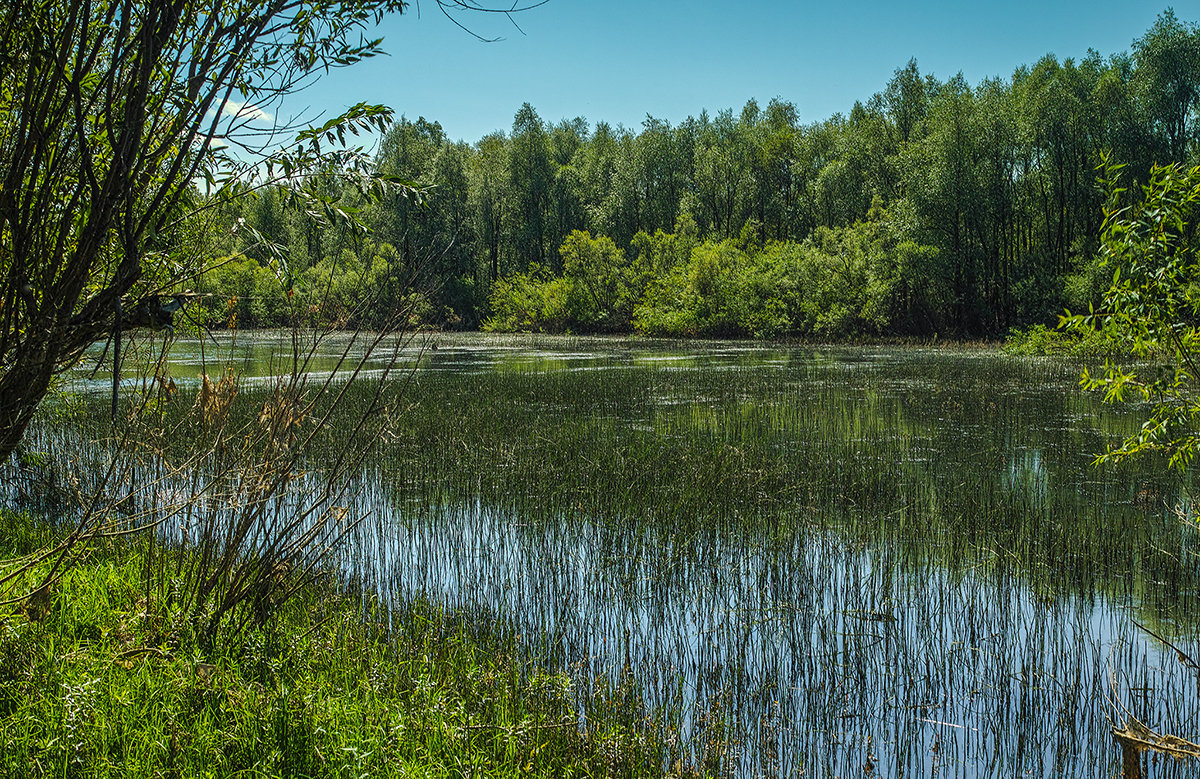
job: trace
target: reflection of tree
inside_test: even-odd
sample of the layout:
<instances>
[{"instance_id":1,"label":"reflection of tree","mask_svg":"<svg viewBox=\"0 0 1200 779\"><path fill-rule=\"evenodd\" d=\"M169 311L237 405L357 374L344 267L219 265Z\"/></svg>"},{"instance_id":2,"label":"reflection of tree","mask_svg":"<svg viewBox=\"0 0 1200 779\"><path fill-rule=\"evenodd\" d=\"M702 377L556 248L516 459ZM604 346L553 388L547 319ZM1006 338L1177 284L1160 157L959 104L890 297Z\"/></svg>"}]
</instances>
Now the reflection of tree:
<instances>
[{"instance_id":1,"label":"reflection of tree","mask_svg":"<svg viewBox=\"0 0 1200 779\"><path fill-rule=\"evenodd\" d=\"M559 509L650 525L739 527L744 530L834 525L856 539L898 544L913 561L932 561L955 570L1001 570L1025 580L1046 597L1099 590L1179 609L1198 571L1184 551L1189 540L1165 506L1178 501L1179 478L1136 463L1093 468L1090 456L1111 433L1132 424L1129 414L1096 415L1097 401L1074 392L1075 367L1062 363L1026 362L998 356L883 354L870 361L848 351L822 361L792 352L753 352L737 357L711 355L698 348L680 356L649 349L611 371L600 358L585 371L561 354L511 358L490 372L430 377L405 424L415 448L403 454L412 469L425 462L429 479L448 489L478 490L489 504L506 505L538 494L549 512ZM510 410L497 422L496 407ZM1012 463L1027 463L1013 476Z\"/></svg>"}]
</instances>

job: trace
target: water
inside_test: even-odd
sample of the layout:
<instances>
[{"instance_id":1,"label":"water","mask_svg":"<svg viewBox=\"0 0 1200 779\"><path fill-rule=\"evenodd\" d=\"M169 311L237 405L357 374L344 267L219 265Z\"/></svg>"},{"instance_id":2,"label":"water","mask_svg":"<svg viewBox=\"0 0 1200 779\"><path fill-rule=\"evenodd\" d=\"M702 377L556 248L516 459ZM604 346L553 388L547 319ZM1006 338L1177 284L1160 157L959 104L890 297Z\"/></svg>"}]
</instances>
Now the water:
<instances>
[{"instance_id":1,"label":"water","mask_svg":"<svg viewBox=\"0 0 1200 779\"><path fill-rule=\"evenodd\" d=\"M339 558L346 573L398 602L419 596L515 625L532 653L570 672L582 703L620 694L639 696L677 759L734 776L1113 776L1120 764L1108 727L1130 713L1160 731L1200 739L1198 682L1168 649L1133 623L1137 621L1199 657L1200 558L1185 484L1154 461L1097 468L1093 456L1139 423L1138 410L1110 411L1076 390L1078 366L966 350L860 349L441 335L395 345L398 358L418 369L402 403L410 406L344 499L350 516L365 517ZM275 356L289 341L271 335L172 346L172 374L182 388L224 362L265 381L288 364ZM305 370L317 377L363 347L338 336L318 344ZM34 430L34 446L78 448L59 425ZM1156 764L1151 776L1196 776L1200 765ZM322 446L344 447L336 424ZM377 376L389 362L374 359L364 374ZM99 372L78 386L103 386Z\"/></svg>"},{"instance_id":2,"label":"water","mask_svg":"<svg viewBox=\"0 0 1200 779\"><path fill-rule=\"evenodd\" d=\"M652 711L673 711L682 754L694 761L709 760L731 775L833 775L874 771L883 777L935 773L948 776L1109 775L1114 751L1104 732L1109 696L1121 696L1141 719L1180 733L1195 725L1196 688L1178 663L1140 636L1125 611L1102 598L1073 593L1048 604L1012 578L933 569L907 571L894 547L853 544L830 532L807 532L768 542L703 534L688 539L653 532L639 538L587 523L565 522L552 530L523 528L510 517L477 506L437 512L378 537L387 541L374 548L376 570L391 572L381 584L398 597L427 597L510 615L521 632L546 637L550 650L582 679L629 677Z\"/></svg>"}]
</instances>

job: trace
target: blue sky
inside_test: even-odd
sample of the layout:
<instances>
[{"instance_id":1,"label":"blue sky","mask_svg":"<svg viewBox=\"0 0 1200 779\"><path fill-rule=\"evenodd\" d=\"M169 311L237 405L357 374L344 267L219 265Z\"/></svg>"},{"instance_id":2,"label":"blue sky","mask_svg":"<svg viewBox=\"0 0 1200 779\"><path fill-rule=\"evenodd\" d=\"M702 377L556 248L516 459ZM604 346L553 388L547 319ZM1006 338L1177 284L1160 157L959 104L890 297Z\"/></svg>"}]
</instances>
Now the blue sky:
<instances>
[{"instance_id":1,"label":"blue sky","mask_svg":"<svg viewBox=\"0 0 1200 779\"><path fill-rule=\"evenodd\" d=\"M292 112L308 107L308 117L323 111L326 118L357 101L388 104L400 114L440 121L451 139L475 142L490 131L510 131L514 114L527 101L549 122L578 116L637 129L648 113L674 123L703 110L740 109L750 97L764 105L775 96L795 104L803 123L821 121L884 88L894 70L915 56L922 72L945 79L961 71L972 85L989 76L1008 77L1020 64L1031 64L1047 53L1079 59L1092 47L1104 56L1130 50L1132 44L1167 6L1135 0L1014 0L1002 3L931 0L791 2L764 0L718 2L704 0L555 0L516 16L520 31L502 16L462 15L459 19L483 36L504 39L484 44L445 19L433 1L424 0L403 15L387 19L381 29L389 55L326 76L288 105ZM1175 13L1185 22L1200 21L1199 6L1176 2Z\"/></svg>"}]
</instances>

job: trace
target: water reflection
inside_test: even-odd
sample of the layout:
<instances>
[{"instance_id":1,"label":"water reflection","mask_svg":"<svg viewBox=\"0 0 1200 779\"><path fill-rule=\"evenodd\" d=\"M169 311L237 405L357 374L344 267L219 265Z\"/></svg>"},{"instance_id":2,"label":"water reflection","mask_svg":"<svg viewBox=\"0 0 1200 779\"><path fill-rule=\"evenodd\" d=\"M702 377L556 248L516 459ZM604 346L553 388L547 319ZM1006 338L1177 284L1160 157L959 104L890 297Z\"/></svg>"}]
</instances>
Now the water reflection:
<instances>
[{"instance_id":1,"label":"water reflection","mask_svg":"<svg viewBox=\"0 0 1200 779\"><path fill-rule=\"evenodd\" d=\"M203 339L180 334L165 345L161 335L148 333L126 340L123 379L133 385L166 348L170 375L177 380L194 381L204 374L215 375L232 366L241 376L251 379L290 374L297 366L293 358L298 354L311 373L318 374L345 368L344 354L351 361L367 356L367 367L383 368L396 360L416 363L421 369L441 372L587 370L624 366L642 366L713 369L741 365L783 365L793 358L792 352L775 347L733 342L715 342L698 346L695 342L633 341L626 338L585 337L570 339L532 335L527 336L441 333L406 333L388 337L370 349L372 334L295 334L289 331L214 331ZM96 343L72 373L77 381L111 382L111 351Z\"/></svg>"},{"instance_id":2,"label":"water reflection","mask_svg":"<svg viewBox=\"0 0 1200 779\"><path fill-rule=\"evenodd\" d=\"M510 617L524 635L546 635L557 662L576 669L578 678L630 676L653 711L675 711L683 753L697 761L722 738L731 742L720 764L730 775L822 775L878 772L881 776L1110 776L1115 754L1106 735L1109 700L1120 698L1139 718L1169 732L1187 732L1200 718L1200 697L1180 663L1133 628L1127 614L1102 598L1075 594L1047 602L1014 577L905 567L895 546L855 544L832 532L805 532L769 539L718 534L633 533L577 518L530 528L516 517L475 503L430 510L417 517L384 513L374 531L359 537L355 559L373 561L364 574L397 599L420 597ZM720 733L704 730L716 715L728 724Z\"/></svg>"}]
</instances>

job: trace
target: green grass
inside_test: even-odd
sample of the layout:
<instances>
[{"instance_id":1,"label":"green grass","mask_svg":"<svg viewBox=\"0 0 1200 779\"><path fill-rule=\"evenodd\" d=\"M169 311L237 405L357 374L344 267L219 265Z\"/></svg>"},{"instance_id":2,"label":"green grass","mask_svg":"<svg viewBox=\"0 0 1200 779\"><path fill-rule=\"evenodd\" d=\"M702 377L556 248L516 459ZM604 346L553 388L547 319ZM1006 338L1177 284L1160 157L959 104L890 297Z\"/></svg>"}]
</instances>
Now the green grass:
<instances>
[{"instance_id":1,"label":"green grass","mask_svg":"<svg viewBox=\"0 0 1200 779\"><path fill-rule=\"evenodd\" d=\"M685 534L715 528L735 534L818 523L864 540L892 539L905 545L910 560L935 556L956 569L974 568L981 560L1015 561L1025 571L1036 561L1050 561L1064 582L1131 576L1135 550L1172 549L1178 522L1163 513L1161 498L1179 491L1172 477L1145 463L1096 468L1091 456L1130 428L1131 418L1097 408L1096 399L1073 392L1077 368L1056 364L1035 364L998 357L924 360L917 354L896 382L896 371L833 364L775 370L747 366L717 371L621 367L608 371L522 371L422 376L417 380L410 411L400 420L394 440L379 448L380 472L397 495L433 504L481 498L485 505L512 509L525 520L600 519L621 527L652 526ZM1156 562L1166 570L1192 568L1169 554Z\"/></svg>"},{"instance_id":2,"label":"green grass","mask_svg":"<svg viewBox=\"0 0 1200 779\"><path fill-rule=\"evenodd\" d=\"M525 634L518 637L488 614L456 615L402 601L391 632L371 632L390 615L331 605L307 590L273 629L198 645L170 610L109 656L148 646L191 660L172 673L194 681L197 661L238 670L221 683L249 702L202 730L230 730L220 743L253 744L254 768L221 763L210 745L199 763L222 773L315 775L476 773L653 774L680 758L718 774L879 766L880 775L927 774L939 760L927 740L938 716L912 720L919 703L946 701L941 718L987 737L962 734L979 765L1021 773L1041 764L1022 748L1028 733L1064 758L1058 774L1106 771L1106 641L1124 647L1116 671L1130 689L1149 689L1142 637L1127 619L1094 629L1087 616L1104 599L1189 648L1198 623L1196 530L1174 513L1191 511L1186 484L1151 460L1094 467L1093 454L1136 427L1140 417L1079 393L1076 364L967 350L699 350L685 354L567 341L475 363L444 348L436 356L468 367L420 372L408 386L388 385L385 401L398 415L350 481L346 513L367 519L337 561L388 600L396 590L504 613ZM87 470L71 463L103 462L106 407L91 410L36 430L29 449L46 457L24 469L48 485ZM373 408L369 386L358 386L318 432L295 470L314 472L363 441L353 422ZM161 433L140 436L182 463L205 429L188 420L189 398L163 403ZM355 640L376 648L329 680L313 664L331 641L338 659ZM230 413L234 429L253 429L267 395L247 385ZM1168 678L1157 687L1165 703L1143 716L1194 712L1194 700ZM403 683L362 685L389 662L403 669ZM423 736L387 741L397 711ZM346 746L370 756L342 772L330 759ZM151 505L159 492L143 486L147 466L124 481ZM210 463L242 462L240 435ZM439 586L445 572L469 577L466 593ZM170 659L150 651L131 659L158 667ZM160 598L171 591L162 573L151 582ZM955 700L975 706L956 720ZM303 495L310 481L296 480L291 495ZM40 736L61 750L61 734ZM519 599L532 581L535 598Z\"/></svg>"},{"instance_id":3,"label":"green grass","mask_svg":"<svg viewBox=\"0 0 1200 779\"><path fill-rule=\"evenodd\" d=\"M142 586L145 546L100 542L60 582L49 610L32 621L18 605L0 613L0 777L184 777L577 776L661 774L662 751L635 702L615 692L580 701L566 676L543 669L518 652L517 636L493 619L450 614L428 604L414 603L395 613L383 613L372 601L339 593L327 583L304 588L272 619L204 652L189 625L178 622L167 605L146 602ZM27 517L0 512L0 550L8 559L41 546L49 533Z\"/></svg>"}]
</instances>

